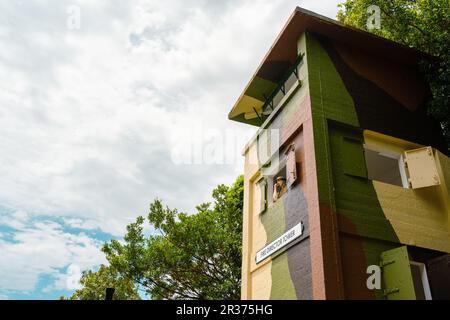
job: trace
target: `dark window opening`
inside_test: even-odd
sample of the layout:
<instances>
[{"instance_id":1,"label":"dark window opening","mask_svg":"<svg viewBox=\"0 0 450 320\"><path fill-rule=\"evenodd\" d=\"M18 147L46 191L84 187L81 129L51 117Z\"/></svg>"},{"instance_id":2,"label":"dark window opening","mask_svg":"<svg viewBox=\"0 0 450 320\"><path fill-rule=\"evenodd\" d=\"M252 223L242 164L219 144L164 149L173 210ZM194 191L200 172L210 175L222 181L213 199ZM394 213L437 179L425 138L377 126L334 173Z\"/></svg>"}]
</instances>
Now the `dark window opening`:
<instances>
[{"instance_id":1,"label":"dark window opening","mask_svg":"<svg viewBox=\"0 0 450 320\"><path fill-rule=\"evenodd\" d=\"M270 187L269 191L271 196L271 202L273 203L281 199L283 195L287 192L286 179L286 168L284 165L277 173L270 177Z\"/></svg>"},{"instance_id":2,"label":"dark window opening","mask_svg":"<svg viewBox=\"0 0 450 320\"><path fill-rule=\"evenodd\" d=\"M389 154L372 150L365 148L365 158L368 175L369 179L404 187L404 180L402 177L401 166L402 162L400 156L391 155Z\"/></svg>"}]
</instances>

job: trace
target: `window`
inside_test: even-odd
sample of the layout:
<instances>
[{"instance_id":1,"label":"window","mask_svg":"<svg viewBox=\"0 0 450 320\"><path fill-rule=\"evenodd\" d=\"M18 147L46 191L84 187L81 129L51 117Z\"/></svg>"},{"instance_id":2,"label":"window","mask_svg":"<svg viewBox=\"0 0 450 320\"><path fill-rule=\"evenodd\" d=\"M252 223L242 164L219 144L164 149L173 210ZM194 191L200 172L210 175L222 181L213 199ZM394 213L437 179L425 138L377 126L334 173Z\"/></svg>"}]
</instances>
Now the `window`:
<instances>
[{"instance_id":1,"label":"window","mask_svg":"<svg viewBox=\"0 0 450 320\"><path fill-rule=\"evenodd\" d=\"M272 203L273 203L277 201L287 192L286 177L286 168L284 165L278 172L270 177L271 185L272 189L271 187Z\"/></svg>"},{"instance_id":2,"label":"window","mask_svg":"<svg viewBox=\"0 0 450 320\"><path fill-rule=\"evenodd\" d=\"M365 146L365 160L367 169L368 179L408 188L408 184L404 168L402 155L387 151L370 149L369 147Z\"/></svg>"},{"instance_id":3,"label":"window","mask_svg":"<svg viewBox=\"0 0 450 320\"><path fill-rule=\"evenodd\" d=\"M298 172L294 145L289 145L282 153L280 150L280 157L272 161L268 165L261 167L262 174L265 178L268 197L268 203L273 203L280 199L292 186L298 179Z\"/></svg>"}]
</instances>

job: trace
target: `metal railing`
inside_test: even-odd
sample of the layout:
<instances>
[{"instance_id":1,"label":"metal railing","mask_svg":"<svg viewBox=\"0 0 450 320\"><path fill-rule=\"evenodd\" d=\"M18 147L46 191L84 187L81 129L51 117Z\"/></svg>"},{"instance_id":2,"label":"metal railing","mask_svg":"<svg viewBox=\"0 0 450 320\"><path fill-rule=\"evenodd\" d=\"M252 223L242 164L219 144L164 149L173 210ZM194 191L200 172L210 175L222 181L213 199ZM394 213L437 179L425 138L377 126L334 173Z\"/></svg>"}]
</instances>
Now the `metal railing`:
<instances>
[{"instance_id":1,"label":"metal railing","mask_svg":"<svg viewBox=\"0 0 450 320\"><path fill-rule=\"evenodd\" d=\"M281 79L278 86L274 90L270 95L266 98L265 103L262 108L262 115L257 114L260 118L269 116L282 100L286 94L299 80L300 82L299 73L299 68L303 61L304 54L300 54L296 59L290 68L289 68Z\"/></svg>"}]
</instances>

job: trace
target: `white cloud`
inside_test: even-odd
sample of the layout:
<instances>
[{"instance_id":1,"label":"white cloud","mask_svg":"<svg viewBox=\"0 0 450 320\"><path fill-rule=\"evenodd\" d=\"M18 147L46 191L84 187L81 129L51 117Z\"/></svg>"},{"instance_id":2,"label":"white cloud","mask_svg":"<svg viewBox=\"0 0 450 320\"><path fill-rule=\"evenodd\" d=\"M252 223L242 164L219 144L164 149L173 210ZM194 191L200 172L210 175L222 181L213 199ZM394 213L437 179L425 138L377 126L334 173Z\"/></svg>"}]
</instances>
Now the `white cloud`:
<instances>
[{"instance_id":1,"label":"white cloud","mask_svg":"<svg viewBox=\"0 0 450 320\"><path fill-rule=\"evenodd\" d=\"M100 249L102 243L82 233L77 234L65 232L63 226L53 221L27 221L25 226L23 226L15 232L10 240L0 239L0 250L2 257L0 261L0 288L4 291L34 291L41 275L50 275L57 280L52 285L54 289L74 289L67 287L67 282L57 281L61 279L66 280L69 276L74 276L72 269L85 270L106 262L105 258Z\"/></svg>"},{"instance_id":2,"label":"white cloud","mask_svg":"<svg viewBox=\"0 0 450 320\"><path fill-rule=\"evenodd\" d=\"M207 131L244 130L239 132L242 137L255 129L228 121L227 113L292 11L298 4L334 17L338 0L266 0L218 1L196 0L177 1L63 0L47 4L43 1L3 1L0 5L0 101L0 205L11 209L14 214L0 216L0 224L15 229L14 242L7 242L0 234L0 274L9 276L0 278L0 287L32 291L41 274L53 274L56 281L48 290L63 286L68 273L57 271L73 263L85 269L102 261L98 242L83 234L67 234L59 224L52 222L28 223L39 216L61 217L68 226L90 230L98 228L113 235L122 235L126 225L138 215L145 215L150 201L159 196L171 206L190 211L198 204L209 199L211 190L219 183L231 183L242 170L242 160L226 165L175 165L171 160L172 148L194 128L201 126ZM77 4L81 11L80 30L67 29L67 7ZM226 149L238 157L245 142L243 137L236 146Z\"/></svg>"},{"instance_id":3,"label":"white cloud","mask_svg":"<svg viewBox=\"0 0 450 320\"><path fill-rule=\"evenodd\" d=\"M230 183L242 169L242 162L223 166L212 165L200 167L176 166L170 162L171 144L176 137L181 137L200 120L207 127L222 130L242 127L227 120L227 112L262 56L294 7L297 1L230 1L222 3L203 1L135 1L125 4L118 1L77 2L81 11L81 30L70 30L65 27L67 5L76 3L60 1L56 7L44 6L38 2L31 2L26 5L4 4L4 11L17 18L2 26L2 39L9 43L0 55L1 77L0 84L0 173L3 182L0 188L0 203L35 214L75 215L95 221L103 231L119 234L136 215L145 213L148 202L158 195L171 205L190 211L200 202L207 199L212 188L220 182ZM318 1L304 1L308 5L319 9ZM233 150L238 155L243 142ZM328 0L325 8L334 8ZM197 197L189 196L192 191Z\"/></svg>"},{"instance_id":4,"label":"white cloud","mask_svg":"<svg viewBox=\"0 0 450 320\"><path fill-rule=\"evenodd\" d=\"M87 219L73 218L63 218L64 225L73 228L85 230L94 230L98 228L98 224L96 221Z\"/></svg>"},{"instance_id":5,"label":"white cloud","mask_svg":"<svg viewBox=\"0 0 450 320\"><path fill-rule=\"evenodd\" d=\"M298 3L299 6L309 10L328 17L334 19L336 19L336 15L338 10L338 4L343 2L344 4L345 0L300 0Z\"/></svg>"},{"instance_id":6,"label":"white cloud","mask_svg":"<svg viewBox=\"0 0 450 320\"><path fill-rule=\"evenodd\" d=\"M42 289L43 292L48 293L57 290L77 290L82 288L80 281L82 274L82 269L76 264L72 264L67 267L67 272L60 272L56 274L53 274L54 281L50 283Z\"/></svg>"},{"instance_id":7,"label":"white cloud","mask_svg":"<svg viewBox=\"0 0 450 320\"><path fill-rule=\"evenodd\" d=\"M8 214L4 214L0 215L0 225L15 229L20 229L24 228L29 218L29 216L27 212L22 210L17 210L19 211L13 211L12 213Z\"/></svg>"}]
</instances>

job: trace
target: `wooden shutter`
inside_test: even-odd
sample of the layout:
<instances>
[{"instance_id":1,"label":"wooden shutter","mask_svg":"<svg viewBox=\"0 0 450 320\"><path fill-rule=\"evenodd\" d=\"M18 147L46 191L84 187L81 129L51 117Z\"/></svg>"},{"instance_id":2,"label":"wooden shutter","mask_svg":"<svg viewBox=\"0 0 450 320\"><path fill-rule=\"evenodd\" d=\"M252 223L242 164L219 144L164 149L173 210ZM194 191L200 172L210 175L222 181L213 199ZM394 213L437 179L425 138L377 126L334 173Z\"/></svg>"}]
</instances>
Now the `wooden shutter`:
<instances>
[{"instance_id":1,"label":"wooden shutter","mask_svg":"<svg viewBox=\"0 0 450 320\"><path fill-rule=\"evenodd\" d=\"M432 260L428 262L427 271L429 279L430 286L433 299L442 300L450 300L450 255L448 254L441 257Z\"/></svg>"},{"instance_id":2,"label":"wooden shutter","mask_svg":"<svg viewBox=\"0 0 450 320\"><path fill-rule=\"evenodd\" d=\"M297 166L295 154L295 150L294 146L290 146L287 152L286 157L286 173L287 187L290 188L294 183L297 179Z\"/></svg>"},{"instance_id":3,"label":"wooden shutter","mask_svg":"<svg viewBox=\"0 0 450 320\"><path fill-rule=\"evenodd\" d=\"M433 153L433 149L429 147L422 148L413 150L405 151L404 155L404 159L405 169L408 178L409 186L414 189L432 186L440 184L440 181Z\"/></svg>"},{"instance_id":4,"label":"wooden shutter","mask_svg":"<svg viewBox=\"0 0 450 320\"><path fill-rule=\"evenodd\" d=\"M380 264L382 271L385 286L383 291L385 296L388 300L416 300L414 284L410 264L407 248L408 247L404 246L392 250L386 251L381 254L381 259Z\"/></svg>"},{"instance_id":5,"label":"wooden shutter","mask_svg":"<svg viewBox=\"0 0 450 320\"><path fill-rule=\"evenodd\" d=\"M367 178L367 172L362 141L356 138L343 136L343 140L342 151L342 156L343 170L345 174L349 175L363 178Z\"/></svg>"},{"instance_id":6,"label":"wooden shutter","mask_svg":"<svg viewBox=\"0 0 450 320\"><path fill-rule=\"evenodd\" d=\"M266 211L267 207L267 193L268 189L267 187L267 183L266 179L264 179L259 182L260 192L260 200L261 198L260 207L259 214L260 214Z\"/></svg>"}]
</instances>

